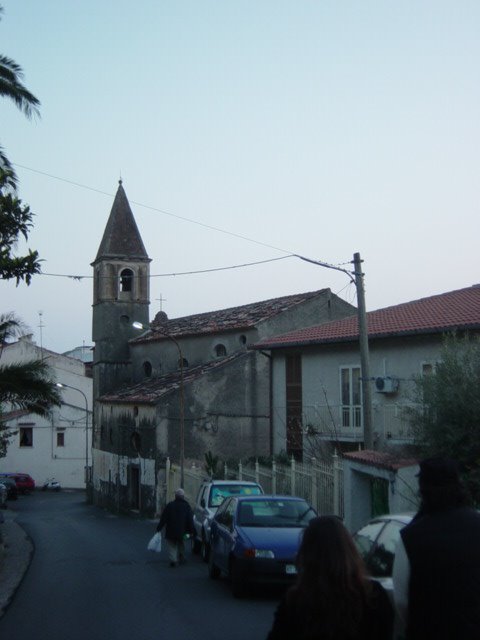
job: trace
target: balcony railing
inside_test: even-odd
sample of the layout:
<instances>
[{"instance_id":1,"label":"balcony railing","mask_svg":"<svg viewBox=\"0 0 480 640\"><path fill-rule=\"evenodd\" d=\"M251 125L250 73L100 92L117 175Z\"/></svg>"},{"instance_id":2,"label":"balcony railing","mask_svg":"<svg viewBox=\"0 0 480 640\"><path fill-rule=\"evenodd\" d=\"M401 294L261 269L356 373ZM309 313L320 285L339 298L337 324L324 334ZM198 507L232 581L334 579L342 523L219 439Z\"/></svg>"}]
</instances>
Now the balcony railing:
<instances>
[{"instance_id":1,"label":"balcony railing","mask_svg":"<svg viewBox=\"0 0 480 640\"><path fill-rule=\"evenodd\" d=\"M303 433L308 436L316 436L331 439L363 441L363 417L361 405L317 405L313 406L304 406L302 416ZM373 429L380 437L391 440L412 441L413 437L413 431L407 415L406 409L412 405L404 403L394 403L386 405L373 405Z\"/></svg>"}]
</instances>

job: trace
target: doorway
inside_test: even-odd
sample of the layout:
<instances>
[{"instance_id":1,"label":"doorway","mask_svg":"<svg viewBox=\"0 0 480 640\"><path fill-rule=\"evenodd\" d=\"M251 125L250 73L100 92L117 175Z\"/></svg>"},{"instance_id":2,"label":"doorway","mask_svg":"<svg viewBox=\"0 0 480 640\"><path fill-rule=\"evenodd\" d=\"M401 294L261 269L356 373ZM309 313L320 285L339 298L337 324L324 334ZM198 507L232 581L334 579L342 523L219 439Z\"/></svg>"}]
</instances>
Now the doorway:
<instances>
[{"instance_id":1,"label":"doorway","mask_svg":"<svg viewBox=\"0 0 480 640\"><path fill-rule=\"evenodd\" d=\"M140 510L140 468L137 466L129 466L129 475L128 479L130 508L134 510Z\"/></svg>"}]
</instances>

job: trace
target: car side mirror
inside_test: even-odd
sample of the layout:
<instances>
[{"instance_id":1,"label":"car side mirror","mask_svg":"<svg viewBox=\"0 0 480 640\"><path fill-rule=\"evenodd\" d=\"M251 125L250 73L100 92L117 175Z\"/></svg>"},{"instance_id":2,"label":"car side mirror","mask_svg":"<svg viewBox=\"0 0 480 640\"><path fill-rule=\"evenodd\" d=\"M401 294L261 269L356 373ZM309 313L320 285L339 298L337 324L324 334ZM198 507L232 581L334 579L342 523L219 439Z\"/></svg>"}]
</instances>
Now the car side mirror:
<instances>
[{"instance_id":1,"label":"car side mirror","mask_svg":"<svg viewBox=\"0 0 480 640\"><path fill-rule=\"evenodd\" d=\"M202 508L205 508L206 507L206 503L204 498L202 498L200 502Z\"/></svg>"}]
</instances>

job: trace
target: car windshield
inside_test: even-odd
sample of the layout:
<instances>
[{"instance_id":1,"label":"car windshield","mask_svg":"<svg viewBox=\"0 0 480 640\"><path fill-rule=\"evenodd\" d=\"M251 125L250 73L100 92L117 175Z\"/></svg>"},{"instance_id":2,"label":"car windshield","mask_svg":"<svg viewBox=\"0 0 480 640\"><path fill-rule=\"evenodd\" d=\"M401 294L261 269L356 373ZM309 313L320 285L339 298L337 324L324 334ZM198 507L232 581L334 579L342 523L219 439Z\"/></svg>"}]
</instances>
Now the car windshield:
<instances>
[{"instance_id":1,"label":"car windshield","mask_svg":"<svg viewBox=\"0 0 480 640\"><path fill-rule=\"evenodd\" d=\"M249 485L234 484L230 485L225 485L213 486L211 490L209 502L209 507L217 507L221 505L226 497L240 495L261 495L262 491L258 485Z\"/></svg>"},{"instance_id":2,"label":"car windshield","mask_svg":"<svg viewBox=\"0 0 480 640\"><path fill-rule=\"evenodd\" d=\"M250 500L240 503L239 508L238 524L242 526L259 527L305 527L311 519L316 516L314 509L306 502L302 500Z\"/></svg>"}]
</instances>

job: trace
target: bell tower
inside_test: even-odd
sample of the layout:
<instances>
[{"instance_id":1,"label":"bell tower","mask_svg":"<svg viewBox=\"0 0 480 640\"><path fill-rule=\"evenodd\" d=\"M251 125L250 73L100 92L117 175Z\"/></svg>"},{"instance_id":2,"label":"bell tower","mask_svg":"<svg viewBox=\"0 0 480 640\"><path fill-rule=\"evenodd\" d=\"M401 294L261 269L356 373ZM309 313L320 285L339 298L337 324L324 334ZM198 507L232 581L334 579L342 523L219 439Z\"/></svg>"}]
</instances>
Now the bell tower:
<instances>
[{"instance_id":1,"label":"bell tower","mask_svg":"<svg viewBox=\"0 0 480 640\"><path fill-rule=\"evenodd\" d=\"M132 212L121 180L119 185L105 230L95 260L91 264L94 271L93 302L93 320L92 337L95 344L93 366L93 395L94 399L131 381L131 362L128 341L139 333L131 326L134 321L147 325L149 321L149 294L150 259L147 254Z\"/></svg>"}]
</instances>

